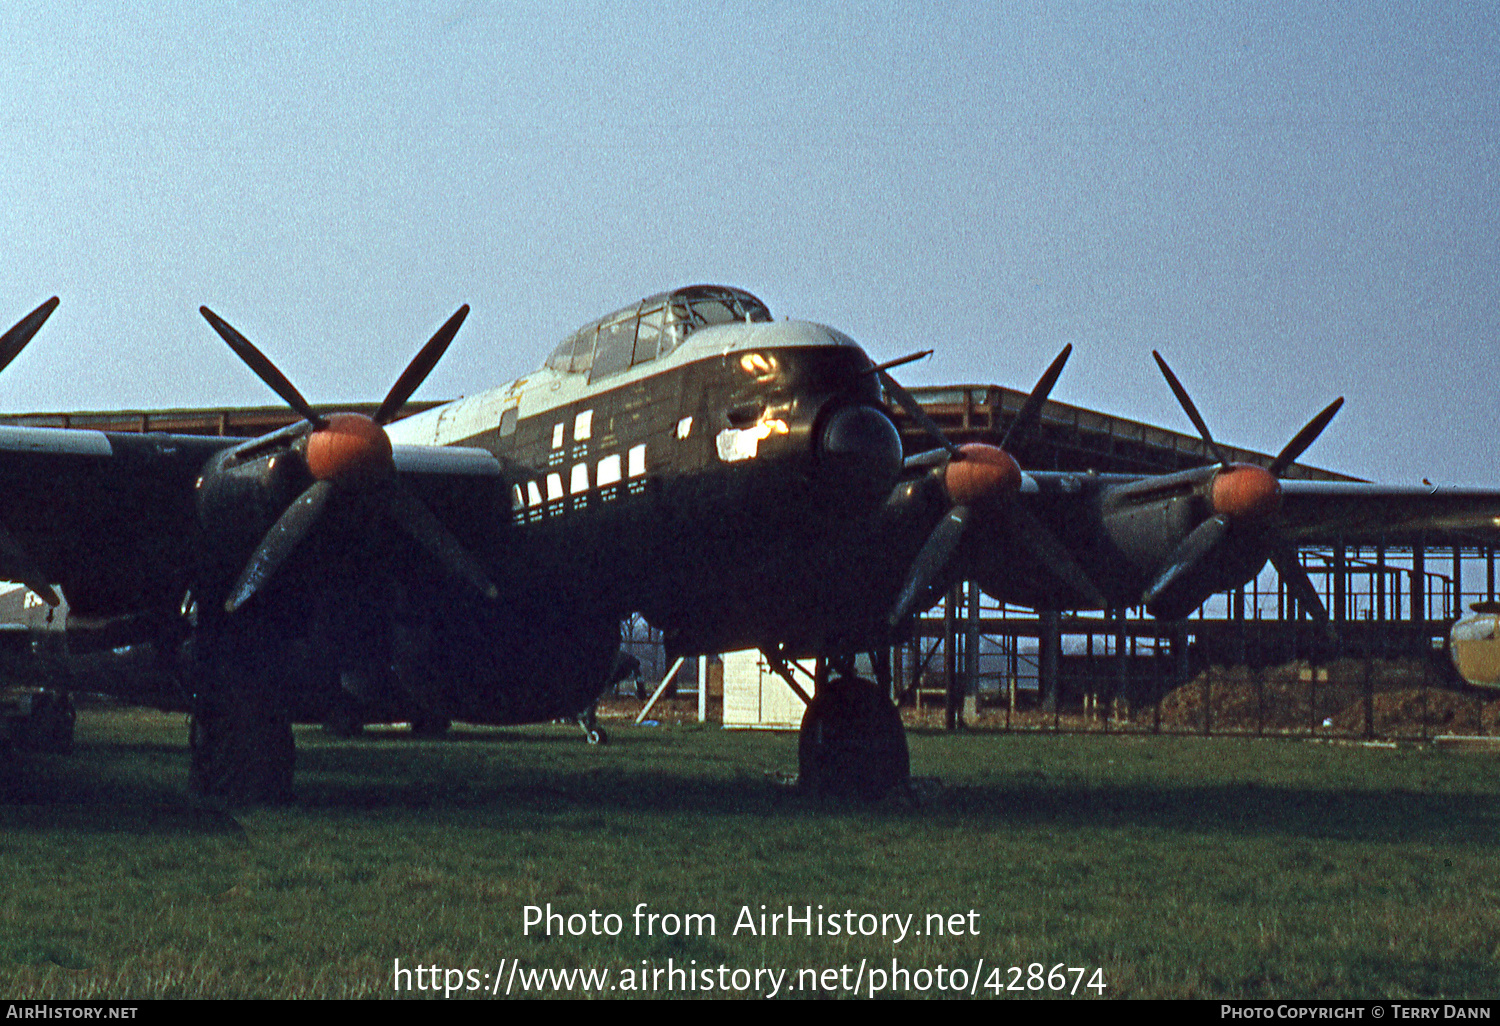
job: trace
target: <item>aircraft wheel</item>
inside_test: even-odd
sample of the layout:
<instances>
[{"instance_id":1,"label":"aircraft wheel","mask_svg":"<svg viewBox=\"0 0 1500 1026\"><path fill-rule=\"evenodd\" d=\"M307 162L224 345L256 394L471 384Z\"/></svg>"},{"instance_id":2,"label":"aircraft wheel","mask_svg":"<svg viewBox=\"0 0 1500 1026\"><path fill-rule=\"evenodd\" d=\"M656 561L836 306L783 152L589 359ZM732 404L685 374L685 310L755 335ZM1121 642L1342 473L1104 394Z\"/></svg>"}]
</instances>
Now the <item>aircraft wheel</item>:
<instances>
[{"instance_id":1,"label":"aircraft wheel","mask_svg":"<svg viewBox=\"0 0 1500 1026\"><path fill-rule=\"evenodd\" d=\"M874 683L860 678L840 678L831 681L806 708L799 736L799 785L805 792L874 801L884 796L891 788L906 784L910 776L910 761L904 728L897 709Z\"/></svg>"},{"instance_id":2,"label":"aircraft wheel","mask_svg":"<svg viewBox=\"0 0 1500 1026\"><path fill-rule=\"evenodd\" d=\"M233 804L286 802L291 798L296 756L295 743L289 716L273 702L256 701L240 694L232 703L201 697L188 728L191 753L189 792L193 797L216 799Z\"/></svg>"},{"instance_id":3,"label":"aircraft wheel","mask_svg":"<svg viewBox=\"0 0 1500 1026\"><path fill-rule=\"evenodd\" d=\"M595 727L588 730L586 735L587 743L591 745L607 745L609 741L608 735L603 728Z\"/></svg>"}]
</instances>

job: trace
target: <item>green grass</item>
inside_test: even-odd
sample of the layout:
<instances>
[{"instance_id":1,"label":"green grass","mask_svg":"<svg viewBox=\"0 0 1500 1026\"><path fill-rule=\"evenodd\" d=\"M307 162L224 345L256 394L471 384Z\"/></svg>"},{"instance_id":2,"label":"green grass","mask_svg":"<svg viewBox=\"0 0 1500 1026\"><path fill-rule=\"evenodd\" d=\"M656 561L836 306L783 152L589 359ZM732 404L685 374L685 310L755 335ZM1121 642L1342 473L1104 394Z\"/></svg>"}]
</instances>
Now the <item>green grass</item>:
<instances>
[{"instance_id":1,"label":"green grass","mask_svg":"<svg viewBox=\"0 0 1500 1026\"><path fill-rule=\"evenodd\" d=\"M809 799L775 786L767 773L795 770L794 737L685 727L611 727L613 743L590 749L573 728L462 729L450 740L422 743L395 732L338 742L299 728L299 797L293 805L228 813L195 808L184 799L187 763L183 717L115 710L84 710L74 756L29 757L0 766L0 997L390 996L393 963L493 972L505 958L536 968L664 969L672 965L740 969L857 966L984 969L978 993L1030 964L1101 967L1108 997L1494 997L1500 979L1500 756L1411 747L1394 750L1295 742L1197 738L912 733L913 773L942 783L870 807ZM978 911L979 935L891 939L731 935L742 905L917 914ZM553 911L620 914L620 937L522 936L523 906L551 903ZM630 914L640 901L657 913L714 913L716 936L634 936Z\"/></svg>"}]
</instances>

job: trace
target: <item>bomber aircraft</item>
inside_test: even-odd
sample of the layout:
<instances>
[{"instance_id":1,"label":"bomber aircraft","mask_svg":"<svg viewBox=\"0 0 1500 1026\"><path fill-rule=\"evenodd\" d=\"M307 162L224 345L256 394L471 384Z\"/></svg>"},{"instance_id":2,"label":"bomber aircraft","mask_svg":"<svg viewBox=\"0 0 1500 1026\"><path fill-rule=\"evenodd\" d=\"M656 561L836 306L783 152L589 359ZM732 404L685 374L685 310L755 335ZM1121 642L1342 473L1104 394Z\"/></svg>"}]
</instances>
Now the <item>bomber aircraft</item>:
<instances>
[{"instance_id":1,"label":"bomber aircraft","mask_svg":"<svg viewBox=\"0 0 1500 1026\"><path fill-rule=\"evenodd\" d=\"M468 307L454 314L411 361L373 415L319 413L261 351L206 306L202 315L239 357L303 419L255 440L36 428L0 428L0 576L24 582L50 603L65 593L72 623L106 624L116 643L147 642L184 660L191 708L191 788L230 800L282 799L290 792L295 758L292 721L323 718L348 693L481 724L538 722L579 713L603 690L618 651L620 619L642 612L679 655L759 648L783 674L789 660L816 656L819 668L798 742L803 782L814 789L874 796L907 778L908 758L900 718L881 687L854 674L854 655L888 648L952 582L969 578L1000 600L1042 609L1116 609L1143 604L1157 617L1179 618L1212 594L1246 583L1270 559L1312 616L1327 616L1295 553L1296 543L1383 528L1429 525L1494 530L1500 492L1282 480L1284 473L1334 417L1338 401L1313 418L1266 467L1229 462L1165 361L1160 368L1217 462L1166 476L1024 471L1009 453L1035 425L1069 350L1044 373L1000 446L951 443L889 371L923 353L878 363L847 335L817 323L773 319L765 303L741 289L701 284L654 295L578 329L532 375L398 421L399 413L457 333ZM51 299L0 339L0 367L12 360L58 303ZM906 456L886 398L903 408L931 437L930 449Z\"/></svg>"}]
</instances>

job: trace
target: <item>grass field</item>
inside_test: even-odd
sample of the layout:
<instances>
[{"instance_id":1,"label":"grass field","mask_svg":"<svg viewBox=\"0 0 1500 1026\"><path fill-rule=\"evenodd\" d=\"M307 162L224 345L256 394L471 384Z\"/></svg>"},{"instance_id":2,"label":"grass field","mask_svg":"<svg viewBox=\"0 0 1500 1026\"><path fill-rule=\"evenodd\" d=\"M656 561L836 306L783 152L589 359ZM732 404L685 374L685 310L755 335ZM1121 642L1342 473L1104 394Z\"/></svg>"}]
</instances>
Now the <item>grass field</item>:
<instances>
[{"instance_id":1,"label":"grass field","mask_svg":"<svg viewBox=\"0 0 1500 1026\"><path fill-rule=\"evenodd\" d=\"M950 993L960 977L973 992L1010 997L1052 993L1032 965L1087 968L1077 995L1116 997L1493 997L1500 994L1500 755L1416 747L1388 749L1270 740L912 733L913 772L926 780L912 794L865 807L810 799L778 787L770 774L795 770L794 737L683 726L612 729L612 744L590 749L573 728L460 729L447 741L417 741L395 731L342 742L299 727L299 799L288 807L225 812L193 807L184 797L187 763L183 717L113 709L83 710L76 753L0 762L0 997L392 996L399 964L475 972L435 981L489 987L539 970L610 969L610 986L732 995L759 970L788 970L780 994L871 992L879 968L895 996ZM913 915L909 936L766 936L733 930L742 909ZM550 904L554 912L620 916L618 937L523 933L525 906ZM714 935L638 935L631 914L640 902L659 915L714 914ZM929 913L962 932L934 936ZM531 993L565 994L555 976Z\"/></svg>"}]
</instances>

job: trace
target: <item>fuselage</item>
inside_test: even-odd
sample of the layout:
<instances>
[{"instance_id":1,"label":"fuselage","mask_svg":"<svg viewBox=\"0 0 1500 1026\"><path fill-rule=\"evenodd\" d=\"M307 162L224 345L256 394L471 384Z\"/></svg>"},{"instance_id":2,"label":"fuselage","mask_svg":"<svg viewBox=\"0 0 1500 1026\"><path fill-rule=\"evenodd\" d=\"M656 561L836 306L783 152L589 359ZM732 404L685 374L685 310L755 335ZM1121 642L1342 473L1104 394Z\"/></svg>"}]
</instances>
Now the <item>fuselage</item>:
<instances>
[{"instance_id":1,"label":"fuselage","mask_svg":"<svg viewBox=\"0 0 1500 1026\"><path fill-rule=\"evenodd\" d=\"M654 297L575 333L536 374L391 425L393 443L482 447L500 458L511 503L492 559L507 588L547 596L560 605L606 611L612 617L639 610L666 632L676 651L717 651L754 645L814 648L852 637L879 618L899 582L903 559L869 559L871 550L919 546L923 528L915 519L905 543L886 505L900 471L900 439L883 410L870 359L854 341L830 327L799 321L773 321L755 298L730 290L700 288ZM674 304L689 330L633 364L612 348L639 356L655 309L669 312L658 339L670 338ZM716 321L687 325L695 303L718 313ZM578 340L592 333L596 340L587 360Z\"/></svg>"}]
</instances>

